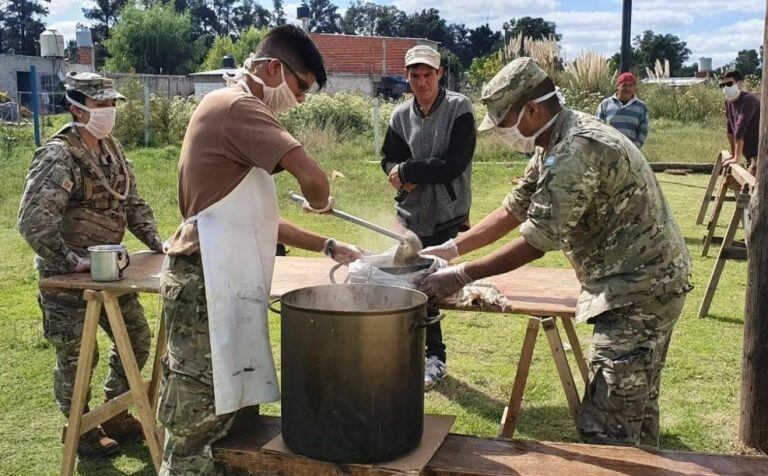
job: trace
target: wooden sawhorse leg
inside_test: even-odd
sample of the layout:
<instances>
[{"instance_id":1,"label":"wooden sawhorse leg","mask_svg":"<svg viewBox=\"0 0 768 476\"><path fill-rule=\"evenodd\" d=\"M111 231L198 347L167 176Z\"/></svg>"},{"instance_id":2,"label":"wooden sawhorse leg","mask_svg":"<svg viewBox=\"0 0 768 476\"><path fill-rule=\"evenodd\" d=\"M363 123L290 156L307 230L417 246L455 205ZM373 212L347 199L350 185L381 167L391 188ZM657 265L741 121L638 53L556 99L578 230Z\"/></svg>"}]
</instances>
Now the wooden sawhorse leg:
<instances>
[{"instance_id":1,"label":"wooden sawhorse leg","mask_svg":"<svg viewBox=\"0 0 768 476\"><path fill-rule=\"evenodd\" d=\"M729 189L731 185L731 180L726 171L724 171L719 187L714 208L707 226L707 233L704 237L702 251L702 257L706 257L718 225L719 217Z\"/></svg>"},{"instance_id":2,"label":"wooden sawhorse leg","mask_svg":"<svg viewBox=\"0 0 768 476\"><path fill-rule=\"evenodd\" d=\"M540 326L543 327L549 343L551 352L565 393L570 413L575 422L578 416L580 405L580 399L574 382L572 373L563 349L561 338L556 326L556 320L552 317L548 318L530 317L526 331L510 398L508 406L504 410L500 427L500 438L512 438L518 421L524 392ZM564 318L564 326L574 352L580 371L584 377L586 370L586 366L577 336L569 318Z\"/></svg>"},{"instance_id":3,"label":"wooden sawhorse leg","mask_svg":"<svg viewBox=\"0 0 768 476\"><path fill-rule=\"evenodd\" d=\"M723 150L718 156L714 164L701 206L699 212L696 222L697 226L703 223L709 203L714 199L712 193L715 189L716 184L721 174L722 168L722 163L723 159L729 157Z\"/></svg>"},{"instance_id":4,"label":"wooden sawhorse leg","mask_svg":"<svg viewBox=\"0 0 768 476\"><path fill-rule=\"evenodd\" d=\"M87 306L68 423L65 436L64 453L60 475L69 476L73 474L79 437L84 433L92 429L126 409L132 404L138 408L139 417L155 468L159 471L162 455L161 445L155 431L155 421L153 407L150 403L149 392L153 391L153 400L157 392L157 382L148 383L143 380L133 351L117 298L109 292L86 290L83 298L88 302ZM90 386L90 377L100 313L103 306L105 308L119 356L125 370L130 390L83 416L86 397ZM162 320L157 344L164 336ZM159 368L153 368L152 376L159 375ZM158 346L156 352L164 352L164 347Z\"/></svg>"},{"instance_id":5,"label":"wooden sawhorse leg","mask_svg":"<svg viewBox=\"0 0 768 476\"><path fill-rule=\"evenodd\" d=\"M728 256L730 249L733 244L736 232L743 218L744 210L748 207L750 196L747 191L742 190L737 197L736 207L734 211L722 242L718 256L705 292L704 298L699 309L698 317L705 317L708 313Z\"/></svg>"}]
</instances>

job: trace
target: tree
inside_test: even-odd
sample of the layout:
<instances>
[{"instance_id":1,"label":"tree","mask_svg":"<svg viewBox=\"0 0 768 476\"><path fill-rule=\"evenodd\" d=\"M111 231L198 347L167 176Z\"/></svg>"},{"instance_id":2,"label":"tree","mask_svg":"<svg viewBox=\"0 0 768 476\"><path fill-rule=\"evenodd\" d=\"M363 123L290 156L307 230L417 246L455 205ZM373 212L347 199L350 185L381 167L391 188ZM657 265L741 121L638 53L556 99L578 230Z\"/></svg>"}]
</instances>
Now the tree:
<instances>
[{"instance_id":1,"label":"tree","mask_svg":"<svg viewBox=\"0 0 768 476\"><path fill-rule=\"evenodd\" d=\"M250 27L244 30L236 41L229 35L224 35L216 37L211 48L208 51L205 60L198 71L205 71L218 69L222 68L222 59L227 55L232 56L237 65L242 65L250 53L255 51L260 41L265 37L269 29L265 28Z\"/></svg>"},{"instance_id":2,"label":"tree","mask_svg":"<svg viewBox=\"0 0 768 476\"><path fill-rule=\"evenodd\" d=\"M1 51L21 55L37 55L39 51L39 36L45 30L45 26L41 19L48 14L48 10L42 3L49 3L51 0L8 0L1 5L0 18L2 18L2 42L0 42Z\"/></svg>"},{"instance_id":3,"label":"tree","mask_svg":"<svg viewBox=\"0 0 768 476\"><path fill-rule=\"evenodd\" d=\"M738 52L737 56L734 62L734 68L741 72L744 76L753 74L757 75L760 73L762 68L760 59L758 53L755 49L746 49Z\"/></svg>"},{"instance_id":4,"label":"tree","mask_svg":"<svg viewBox=\"0 0 768 476\"><path fill-rule=\"evenodd\" d=\"M560 42L563 36L556 32L556 24L553 22L545 21L544 18L527 16L519 19L513 18L503 24L503 28L505 41L522 33L524 37L530 38L534 40L540 40L552 37Z\"/></svg>"},{"instance_id":5,"label":"tree","mask_svg":"<svg viewBox=\"0 0 768 476\"><path fill-rule=\"evenodd\" d=\"M106 57L106 49L103 42L109 37L110 30L116 23L121 10L126 3L126 0L94 0L92 8L81 8L86 19L97 21L91 28L92 38L94 45L95 64L99 67L103 65Z\"/></svg>"},{"instance_id":6,"label":"tree","mask_svg":"<svg viewBox=\"0 0 768 476\"><path fill-rule=\"evenodd\" d=\"M474 58L479 58L487 55L501 46L502 42L502 36L500 32L493 31L487 23L470 30L469 31L468 39L469 41L469 48L471 53L470 57L470 61Z\"/></svg>"},{"instance_id":7,"label":"tree","mask_svg":"<svg viewBox=\"0 0 768 476\"><path fill-rule=\"evenodd\" d=\"M239 34L247 30L251 27L262 28L268 26L270 22L270 15L269 11L253 0L243 0L241 4L233 9L233 23Z\"/></svg>"},{"instance_id":8,"label":"tree","mask_svg":"<svg viewBox=\"0 0 768 476\"><path fill-rule=\"evenodd\" d=\"M365 2L358 0L350 5L341 21L342 32L346 34L386 36L402 36L402 27L406 21L406 14L393 5L380 5L370 2Z\"/></svg>"},{"instance_id":9,"label":"tree","mask_svg":"<svg viewBox=\"0 0 768 476\"><path fill-rule=\"evenodd\" d=\"M286 17L285 12L283 6L283 0L273 0L273 5L272 20L274 26L278 26L286 24Z\"/></svg>"},{"instance_id":10,"label":"tree","mask_svg":"<svg viewBox=\"0 0 768 476\"><path fill-rule=\"evenodd\" d=\"M234 5L237 0L212 0L212 8L216 18L216 25L215 29L218 34L228 34L235 29L233 21L234 17L233 13Z\"/></svg>"},{"instance_id":11,"label":"tree","mask_svg":"<svg viewBox=\"0 0 768 476\"><path fill-rule=\"evenodd\" d=\"M309 31L327 33L341 33L341 17L337 12L338 7L328 0L310 0L309 3L310 16L308 24Z\"/></svg>"},{"instance_id":12,"label":"tree","mask_svg":"<svg viewBox=\"0 0 768 476\"><path fill-rule=\"evenodd\" d=\"M156 4L143 11L131 3L123 10L118 23L113 27L109 38L104 42L110 57L106 61L107 70L116 71L134 71L138 73L163 74L186 74L195 70L204 49L204 38L193 39L193 27L190 15L177 13L171 6Z\"/></svg>"},{"instance_id":13,"label":"tree","mask_svg":"<svg viewBox=\"0 0 768 476\"><path fill-rule=\"evenodd\" d=\"M443 76L441 80L441 84L448 89L455 91L459 91L463 82L463 78L465 69L458 57L452 51L442 48L438 48L441 55L441 67L443 67Z\"/></svg>"},{"instance_id":14,"label":"tree","mask_svg":"<svg viewBox=\"0 0 768 476\"><path fill-rule=\"evenodd\" d=\"M652 30L647 30L641 35L636 36L633 41L633 47L631 57L631 61L634 65L635 71L641 74L644 73L646 68L653 70L657 59L663 63L667 59L670 64L670 72L671 76L680 76L682 68L685 62L689 57L692 52L687 47L686 42L680 40L676 35L666 34L655 34Z\"/></svg>"},{"instance_id":15,"label":"tree","mask_svg":"<svg viewBox=\"0 0 768 476\"><path fill-rule=\"evenodd\" d=\"M402 32L402 36L418 38L424 38L439 42L442 47L453 50L455 46L455 40L454 33L445 20L441 18L438 10L433 8L425 9L420 12L415 12L407 17Z\"/></svg>"}]
</instances>

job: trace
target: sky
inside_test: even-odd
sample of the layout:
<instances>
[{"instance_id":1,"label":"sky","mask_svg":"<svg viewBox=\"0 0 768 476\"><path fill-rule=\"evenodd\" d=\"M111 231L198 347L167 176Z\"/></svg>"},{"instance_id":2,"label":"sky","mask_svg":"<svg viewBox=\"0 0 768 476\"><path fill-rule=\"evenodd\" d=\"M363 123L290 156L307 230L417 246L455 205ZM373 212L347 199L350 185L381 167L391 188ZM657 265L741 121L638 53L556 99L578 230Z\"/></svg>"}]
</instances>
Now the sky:
<instances>
[{"instance_id":1,"label":"sky","mask_svg":"<svg viewBox=\"0 0 768 476\"><path fill-rule=\"evenodd\" d=\"M407 13L435 7L448 22L465 24L471 28L487 23L498 31L505 20L527 16L540 17L556 23L558 32L562 34L561 48L566 59L573 59L582 52L592 50L611 56L620 49L622 0L483 0L442 0L438 1L420 0L378 0L373 3L394 5ZM711 57L715 68L733 60L740 49L757 49L762 44L765 7L763 0L635 0L633 4L632 37L650 29L657 33L672 33L685 41L692 52L688 62L693 63L700 57ZM91 4L91 0L50 0L49 14L45 20L49 28L57 29L67 39L74 38L75 25L79 22L88 24L82 13L82 7ZM284 7L290 21L295 22L296 8L300 2L285 2ZM342 14L351 1L333 0ZM259 0L265 8L271 9L272 1Z\"/></svg>"}]
</instances>

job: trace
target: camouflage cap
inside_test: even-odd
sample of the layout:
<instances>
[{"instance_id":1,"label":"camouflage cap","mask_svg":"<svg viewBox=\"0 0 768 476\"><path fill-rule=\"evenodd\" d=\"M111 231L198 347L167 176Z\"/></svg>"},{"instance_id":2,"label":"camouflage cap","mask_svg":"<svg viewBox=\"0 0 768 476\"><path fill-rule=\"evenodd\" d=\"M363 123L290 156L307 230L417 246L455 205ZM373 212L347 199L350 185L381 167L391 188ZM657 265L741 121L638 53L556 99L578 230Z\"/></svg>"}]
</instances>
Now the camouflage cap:
<instances>
[{"instance_id":1,"label":"camouflage cap","mask_svg":"<svg viewBox=\"0 0 768 476\"><path fill-rule=\"evenodd\" d=\"M477 131L485 131L494 128L503 118L511 106L527 93L532 90L548 77L546 72L530 57L520 57L512 61L505 66L484 86L480 100L487 106L487 113Z\"/></svg>"},{"instance_id":2,"label":"camouflage cap","mask_svg":"<svg viewBox=\"0 0 768 476\"><path fill-rule=\"evenodd\" d=\"M113 80L99 74L87 72L71 72L66 75L65 83L66 91L77 91L94 100L121 99L125 99L125 97L114 89Z\"/></svg>"}]
</instances>

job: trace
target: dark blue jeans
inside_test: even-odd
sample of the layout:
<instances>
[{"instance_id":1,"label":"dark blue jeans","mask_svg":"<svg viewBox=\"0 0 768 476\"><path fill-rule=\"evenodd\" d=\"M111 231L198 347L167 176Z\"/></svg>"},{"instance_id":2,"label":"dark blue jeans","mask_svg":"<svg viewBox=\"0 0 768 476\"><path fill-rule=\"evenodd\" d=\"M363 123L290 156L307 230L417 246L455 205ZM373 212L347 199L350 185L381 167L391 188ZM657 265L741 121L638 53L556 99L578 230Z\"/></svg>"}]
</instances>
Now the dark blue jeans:
<instances>
[{"instance_id":1,"label":"dark blue jeans","mask_svg":"<svg viewBox=\"0 0 768 476\"><path fill-rule=\"evenodd\" d=\"M441 323L439 322L426 327L426 357L436 356L441 361L445 363L446 359L445 345L442 336ZM457 225L457 226L442 230L432 235L420 238L423 247L433 246L441 244L450 239L455 238L463 225ZM427 312L429 318L439 315L440 311L436 306L429 305Z\"/></svg>"}]
</instances>

